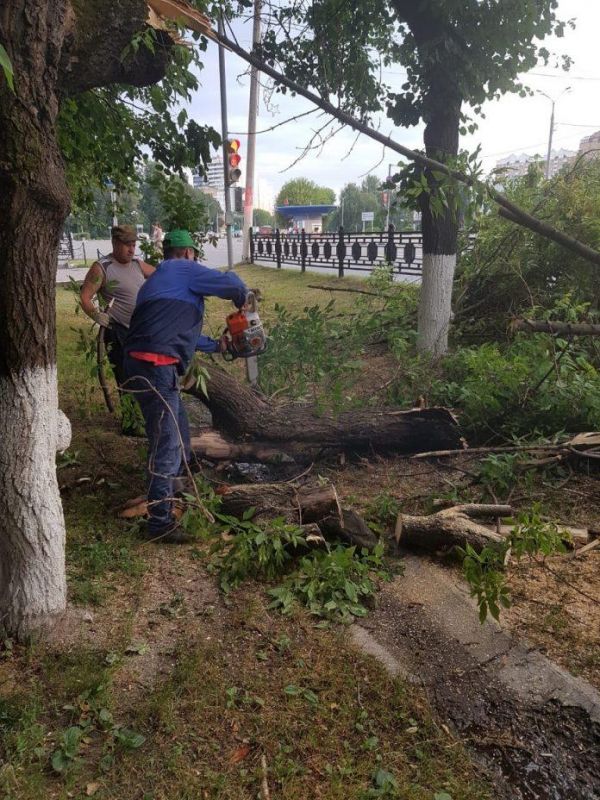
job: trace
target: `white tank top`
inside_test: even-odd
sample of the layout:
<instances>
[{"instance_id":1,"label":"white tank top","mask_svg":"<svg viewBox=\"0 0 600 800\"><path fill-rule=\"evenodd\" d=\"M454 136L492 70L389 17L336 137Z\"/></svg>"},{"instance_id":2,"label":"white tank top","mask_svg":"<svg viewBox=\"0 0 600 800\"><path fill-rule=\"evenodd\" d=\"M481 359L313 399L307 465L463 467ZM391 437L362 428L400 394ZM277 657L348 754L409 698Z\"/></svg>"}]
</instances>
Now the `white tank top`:
<instances>
[{"instance_id":1,"label":"white tank top","mask_svg":"<svg viewBox=\"0 0 600 800\"><path fill-rule=\"evenodd\" d=\"M138 259L133 259L127 264L122 264L116 261L111 254L98 260L102 269L104 277L103 283L99 293L107 303L114 301L108 312L110 317L118 323L128 327L134 310L138 291L145 281L145 277Z\"/></svg>"}]
</instances>

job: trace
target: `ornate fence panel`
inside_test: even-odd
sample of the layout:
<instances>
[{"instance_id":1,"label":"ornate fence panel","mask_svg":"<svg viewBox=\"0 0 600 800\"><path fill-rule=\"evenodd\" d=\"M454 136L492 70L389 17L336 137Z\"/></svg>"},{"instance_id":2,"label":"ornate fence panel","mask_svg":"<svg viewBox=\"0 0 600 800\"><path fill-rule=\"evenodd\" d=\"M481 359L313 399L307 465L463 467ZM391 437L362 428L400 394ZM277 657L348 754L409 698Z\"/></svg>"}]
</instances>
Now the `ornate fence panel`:
<instances>
[{"instance_id":1,"label":"ornate fence panel","mask_svg":"<svg viewBox=\"0 0 600 800\"><path fill-rule=\"evenodd\" d=\"M377 266L391 264L395 275L420 276L422 269L422 233L414 231L396 231L391 225L387 232L357 233L345 232L342 227L335 233L310 234L303 231L295 235L277 230L270 234L250 234L250 253L252 262L269 261L276 263L279 269L284 264L297 265L304 272L308 266L336 270L341 278L348 271L370 272Z\"/></svg>"}]
</instances>

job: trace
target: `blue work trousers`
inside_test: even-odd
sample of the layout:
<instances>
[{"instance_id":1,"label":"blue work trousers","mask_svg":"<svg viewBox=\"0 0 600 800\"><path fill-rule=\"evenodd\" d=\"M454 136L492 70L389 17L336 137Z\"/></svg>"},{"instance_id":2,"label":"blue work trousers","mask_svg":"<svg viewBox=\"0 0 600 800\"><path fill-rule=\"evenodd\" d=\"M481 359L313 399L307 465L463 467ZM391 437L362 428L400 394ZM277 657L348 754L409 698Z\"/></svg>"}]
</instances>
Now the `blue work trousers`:
<instances>
[{"instance_id":1,"label":"blue work trousers","mask_svg":"<svg viewBox=\"0 0 600 800\"><path fill-rule=\"evenodd\" d=\"M145 422L146 433L148 440L148 508L149 514L148 533L157 533L175 521L172 511L173 487L174 479L183 472L191 453L189 426L187 415L178 387L176 365L158 366L126 355L124 364L126 376L125 390L131 392L139 403Z\"/></svg>"}]
</instances>

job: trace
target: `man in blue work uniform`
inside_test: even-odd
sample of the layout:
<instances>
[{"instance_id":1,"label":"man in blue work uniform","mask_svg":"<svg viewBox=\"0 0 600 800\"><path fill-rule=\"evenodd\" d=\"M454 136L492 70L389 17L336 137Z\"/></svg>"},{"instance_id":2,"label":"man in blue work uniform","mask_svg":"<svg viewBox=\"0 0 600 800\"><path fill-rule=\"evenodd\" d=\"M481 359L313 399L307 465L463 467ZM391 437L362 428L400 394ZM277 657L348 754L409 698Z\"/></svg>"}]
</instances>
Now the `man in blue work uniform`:
<instances>
[{"instance_id":1,"label":"man in blue work uniform","mask_svg":"<svg viewBox=\"0 0 600 800\"><path fill-rule=\"evenodd\" d=\"M223 273L196 262L197 247L188 231L175 230L166 235L163 243L165 259L140 289L125 344L125 370L127 378L124 388L133 392L140 405L145 421L148 444L148 500L149 520L146 532L148 539L180 543L188 539L178 527L172 511L175 478L181 475L190 456L190 439L188 418L178 389L178 377L185 373L196 350L219 352L224 350L225 342L201 335L205 296L215 296L232 301L239 309L244 305L248 289L234 272Z\"/></svg>"}]
</instances>

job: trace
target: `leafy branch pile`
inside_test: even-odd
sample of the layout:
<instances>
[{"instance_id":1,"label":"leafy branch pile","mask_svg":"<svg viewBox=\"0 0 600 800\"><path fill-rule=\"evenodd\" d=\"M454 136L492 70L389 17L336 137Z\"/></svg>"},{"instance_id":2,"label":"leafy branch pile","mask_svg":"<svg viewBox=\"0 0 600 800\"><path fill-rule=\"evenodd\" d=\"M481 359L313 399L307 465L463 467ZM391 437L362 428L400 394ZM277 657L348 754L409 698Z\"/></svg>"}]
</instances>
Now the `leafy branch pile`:
<instances>
[{"instance_id":1,"label":"leafy branch pile","mask_svg":"<svg viewBox=\"0 0 600 800\"><path fill-rule=\"evenodd\" d=\"M379 581L389 577L383 561L384 548L381 542L371 552L340 544L326 545L326 549L311 547L302 528L278 518L259 524L252 521L256 509L250 509L239 519L219 512L220 498L204 485L199 485L205 507L210 510L216 522L210 523L194 506L194 497L188 496L190 504L182 520L184 529L195 534L199 540L212 541L210 549L212 556L211 569L217 572L222 590L228 593L250 578L270 582L283 578L281 585L268 590L272 600L271 607L280 609L284 614L290 613L297 604L307 607L311 614L324 619L348 622L354 617L363 616L367 613L366 605L377 590Z\"/></svg>"}]
</instances>

